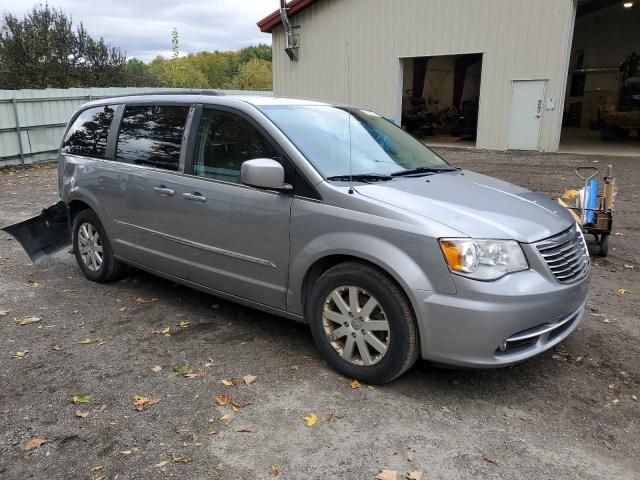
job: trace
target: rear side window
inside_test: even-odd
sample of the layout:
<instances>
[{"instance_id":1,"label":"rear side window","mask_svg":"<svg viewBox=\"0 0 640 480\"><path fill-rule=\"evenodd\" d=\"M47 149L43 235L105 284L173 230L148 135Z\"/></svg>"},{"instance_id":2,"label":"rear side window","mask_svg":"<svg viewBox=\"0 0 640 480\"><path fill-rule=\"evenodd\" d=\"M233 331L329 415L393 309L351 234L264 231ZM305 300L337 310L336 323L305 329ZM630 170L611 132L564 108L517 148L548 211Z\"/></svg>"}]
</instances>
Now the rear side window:
<instances>
[{"instance_id":1,"label":"rear side window","mask_svg":"<svg viewBox=\"0 0 640 480\"><path fill-rule=\"evenodd\" d=\"M79 155L100 158L104 158L106 153L106 147L109 131L114 114L114 106L103 106L88 109L83 111L77 118L71 127L68 131L63 143L62 153Z\"/></svg>"},{"instance_id":2,"label":"rear side window","mask_svg":"<svg viewBox=\"0 0 640 480\"><path fill-rule=\"evenodd\" d=\"M190 107L184 106L132 105L125 108L118 136L116 159L123 162L154 167L174 171L178 171L181 145L188 113Z\"/></svg>"}]
</instances>

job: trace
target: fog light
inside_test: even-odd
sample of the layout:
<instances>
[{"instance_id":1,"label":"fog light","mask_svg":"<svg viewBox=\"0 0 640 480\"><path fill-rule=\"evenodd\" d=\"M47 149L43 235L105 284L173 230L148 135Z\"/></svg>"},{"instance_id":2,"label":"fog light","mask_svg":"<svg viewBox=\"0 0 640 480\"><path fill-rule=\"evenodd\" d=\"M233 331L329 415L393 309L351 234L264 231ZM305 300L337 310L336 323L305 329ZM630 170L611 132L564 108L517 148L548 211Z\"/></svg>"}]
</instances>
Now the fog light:
<instances>
[{"instance_id":1,"label":"fog light","mask_svg":"<svg viewBox=\"0 0 640 480\"><path fill-rule=\"evenodd\" d=\"M499 350L503 352L504 351L507 349L507 342L506 340L502 342L499 347Z\"/></svg>"}]
</instances>

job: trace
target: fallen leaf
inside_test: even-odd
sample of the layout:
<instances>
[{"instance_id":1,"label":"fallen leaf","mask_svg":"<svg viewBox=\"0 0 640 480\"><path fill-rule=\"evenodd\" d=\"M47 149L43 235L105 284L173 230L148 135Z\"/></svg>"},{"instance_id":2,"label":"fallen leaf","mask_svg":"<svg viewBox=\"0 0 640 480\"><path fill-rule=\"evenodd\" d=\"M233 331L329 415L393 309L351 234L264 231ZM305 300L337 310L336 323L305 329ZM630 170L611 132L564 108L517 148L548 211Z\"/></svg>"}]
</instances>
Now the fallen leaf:
<instances>
[{"instance_id":1,"label":"fallen leaf","mask_svg":"<svg viewBox=\"0 0 640 480\"><path fill-rule=\"evenodd\" d=\"M152 468L161 468L168 464L169 462L165 460L166 461L162 461L152 466Z\"/></svg>"},{"instance_id":2,"label":"fallen leaf","mask_svg":"<svg viewBox=\"0 0 640 480\"><path fill-rule=\"evenodd\" d=\"M214 398L217 403L221 406L223 406L227 405L232 402L232 400L230 396L225 394L223 395L219 395Z\"/></svg>"},{"instance_id":3,"label":"fallen leaf","mask_svg":"<svg viewBox=\"0 0 640 480\"><path fill-rule=\"evenodd\" d=\"M0 317L2 316L6 316L8 313L8 311L4 310L0 310Z\"/></svg>"},{"instance_id":4,"label":"fallen leaf","mask_svg":"<svg viewBox=\"0 0 640 480\"><path fill-rule=\"evenodd\" d=\"M314 413L310 413L310 414L302 418L305 420L307 427L311 427L313 426L317 423L318 419L316 415Z\"/></svg>"},{"instance_id":5,"label":"fallen leaf","mask_svg":"<svg viewBox=\"0 0 640 480\"><path fill-rule=\"evenodd\" d=\"M397 471L395 470L391 470L381 469L377 476L374 478L377 480L396 480L397 478Z\"/></svg>"},{"instance_id":6,"label":"fallen leaf","mask_svg":"<svg viewBox=\"0 0 640 480\"><path fill-rule=\"evenodd\" d=\"M582 356L578 356L577 358L576 356L575 362L578 363L582 362L583 361L583 357Z\"/></svg>"},{"instance_id":7,"label":"fallen leaf","mask_svg":"<svg viewBox=\"0 0 640 480\"><path fill-rule=\"evenodd\" d=\"M608 389L615 389L615 385L616 384L612 383L608 385Z\"/></svg>"},{"instance_id":8,"label":"fallen leaf","mask_svg":"<svg viewBox=\"0 0 640 480\"><path fill-rule=\"evenodd\" d=\"M53 346L53 350L58 351L59 351L63 350L63 346L62 348L61 346L56 344L56 345Z\"/></svg>"},{"instance_id":9,"label":"fallen leaf","mask_svg":"<svg viewBox=\"0 0 640 480\"><path fill-rule=\"evenodd\" d=\"M105 411L107 407L107 406L108 405L104 404L97 410L101 413Z\"/></svg>"},{"instance_id":10,"label":"fallen leaf","mask_svg":"<svg viewBox=\"0 0 640 480\"><path fill-rule=\"evenodd\" d=\"M82 340L78 343L81 344L90 344L94 341L89 338Z\"/></svg>"},{"instance_id":11,"label":"fallen leaf","mask_svg":"<svg viewBox=\"0 0 640 480\"><path fill-rule=\"evenodd\" d=\"M617 291L618 294L620 295L624 295L626 293L626 289L622 288L619 288Z\"/></svg>"},{"instance_id":12,"label":"fallen leaf","mask_svg":"<svg viewBox=\"0 0 640 480\"><path fill-rule=\"evenodd\" d=\"M276 465L272 465L271 468L271 472L272 476L276 477L276 476L280 475L280 468Z\"/></svg>"},{"instance_id":13,"label":"fallen leaf","mask_svg":"<svg viewBox=\"0 0 640 480\"><path fill-rule=\"evenodd\" d=\"M226 421L230 419L230 415L228 414L226 414L219 418L220 421Z\"/></svg>"},{"instance_id":14,"label":"fallen leaf","mask_svg":"<svg viewBox=\"0 0 640 480\"><path fill-rule=\"evenodd\" d=\"M160 366L156 366L151 369L151 370L156 373L160 372L161 370L162 372L162 367Z\"/></svg>"},{"instance_id":15,"label":"fallen leaf","mask_svg":"<svg viewBox=\"0 0 640 480\"><path fill-rule=\"evenodd\" d=\"M17 351L14 355L15 358L24 358L29 355L30 352L27 350L23 350L25 351Z\"/></svg>"},{"instance_id":16,"label":"fallen leaf","mask_svg":"<svg viewBox=\"0 0 640 480\"><path fill-rule=\"evenodd\" d=\"M41 321L41 317L31 316L32 317L28 317L21 319L14 319L14 322L18 325L27 325Z\"/></svg>"},{"instance_id":17,"label":"fallen leaf","mask_svg":"<svg viewBox=\"0 0 640 480\"><path fill-rule=\"evenodd\" d=\"M120 307L117 311L121 313L121 312L125 312L126 311L126 307Z\"/></svg>"},{"instance_id":18,"label":"fallen leaf","mask_svg":"<svg viewBox=\"0 0 640 480\"><path fill-rule=\"evenodd\" d=\"M490 458L485 455L483 455L483 460L487 463L497 465L498 463L498 462Z\"/></svg>"},{"instance_id":19,"label":"fallen leaf","mask_svg":"<svg viewBox=\"0 0 640 480\"><path fill-rule=\"evenodd\" d=\"M172 452L171 455L172 461L176 463L180 462L184 463L188 463L190 461L184 455L179 457L174 453L176 452Z\"/></svg>"},{"instance_id":20,"label":"fallen leaf","mask_svg":"<svg viewBox=\"0 0 640 480\"><path fill-rule=\"evenodd\" d=\"M240 407L235 404L232 405L232 410L237 413L238 412L240 411Z\"/></svg>"},{"instance_id":21,"label":"fallen leaf","mask_svg":"<svg viewBox=\"0 0 640 480\"><path fill-rule=\"evenodd\" d=\"M137 303L142 304L146 304L154 302L158 300L158 298L145 299L140 297L139 296L136 300Z\"/></svg>"},{"instance_id":22,"label":"fallen leaf","mask_svg":"<svg viewBox=\"0 0 640 480\"><path fill-rule=\"evenodd\" d=\"M214 430L210 430L212 431L207 432L207 435L211 436L213 435L217 435L218 433L218 432Z\"/></svg>"},{"instance_id":23,"label":"fallen leaf","mask_svg":"<svg viewBox=\"0 0 640 480\"><path fill-rule=\"evenodd\" d=\"M91 397L87 395L74 395L72 398L72 403L75 404L85 404L90 403L91 399Z\"/></svg>"},{"instance_id":24,"label":"fallen leaf","mask_svg":"<svg viewBox=\"0 0 640 480\"><path fill-rule=\"evenodd\" d=\"M242 427L236 430L236 431L240 433L253 433L251 432L253 431L246 427Z\"/></svg>"},{"instance_id":25,"label":"fallen leaf","mask_svg":"<svg viewBox=\"0 0 640 480\"><path fill-rule=\"evenodd\" d=\"M341 416L336 415L333 413L329 413L326 418L326 420L330 422L334 422L339 419L344 418Z\"/></svg>"},{"instance_id":26,"label":"fallen leaf","mask_svg":"<svg viewBox=\"0 0 640 480\"><path fill-rule=\"evenodd\" d=\"M122 450L124 451L120 451L119 453L125 455L129 455L133 453L133 451L131 450Z\"/></svg>"},{"instance_id":27,"label":"fallen leaf","mask_svg":"<svg viewBox=\"0 0 640 480\"><path fill-rule=\"evenodd\" d=\"M250 385L256 381L257 380L257 376L251 375L249 374L242 377L246 385Z\"/></svg>"},{"instance_id":28,"label":"fallen leaf","mask_svg":"<svg viewBox=\"0 0 640 480\"><path fill-rule=\"evenodd\" d=\"M182 321L178 323L180 324L175 325L181 328L187 328L190 324L190 322L186 321Z\"/></svg>"},{"instance_id":29,"label":"fallen leaf","mask_svg":"<svg viewBox=\"0 0 640 480\"><path fill-rule=\"evenodd\" d=\"M234 379L232 378L228 379L224 379L220 382L224 385L227 386L232 386L236 385L236 383Z\"/></svg>"},{"instance_id":30,"label":"fallen leaf","mask_svg":"<svg viewBox=\"0 0 640 480\"><path fill-rule=\"evenodd\" d=\"M613 405L614 404L618 404L619 403L619 399L616 399L612 400Z\"/></svg>"},{"instance_id":31,"label":"fallen leaf","mask_svg":"<svg viewBox=\"0 0 640 480\"><path fill-rule=\"evenodd\" d=\"M133 399L134 409L141 412L147 407L160 403L160 399L153 399L144 396L134 395Z\"/></svg>"},{"instance_id":32,"label":"fallen leaf","mask_svg":"<svg viewBox=\"0 0 640 480\"><path fill-rule=\"evenodd\" d=\"M173 367L173 376L183 376L189 373L189 371L188 367L184 366L177 366Z\"/></svg>"},{"instance_id":33,"label":"fallen leaf","mask_svg":"<svg viewBox=\"0 0 640 480\"><path fill-rule=\"evenodd\" d=\"M24 450L28 451L33 449L38 448L47 443L47 440L39 438L35 438L31 440L24 446Z\"/></svg>"},{"instance_id":34,"label":"fallen leaf","mask_svg":"<svg viewBox=\"0 0 640 480\"><path fill-rule=\"evenodd\" d=\"M77 417L86 418L89 414L89 412L87 411L76 410L75 412L75 416Z\"/></svg>"},{"instance_id":35,"label":"fallen leaf","mask_svg":"<svg viewBox=\"0 0 640 480\"><path fill-rule=\"evenodd\" d=\"M629 269L633 269L635 268L634 265L624 264L624 268Z\"/></svg>"},{"instance_id":36,"label":"fallen leaf","mask_svg":"<svg viewBox=\"0 0 640 480\"><path fill-rule=\"evenodd\" d=\"M352 389L357 389L361 387L361 385L359 381L355 379L350 382L350 384Z\"/></svg>"},{"instance_id":37,"label":"fallen leaf","mask_svg":"<svg viewBox=\"0 0 640 480\"><path fill-rule=\"evenodd\" d=\"M98 472L103 470L104 468L104 466L100 465L98 466L92 467L91 470L93 472Z\"/></svg>"},{"instance_id":38,"label":"fallen leaf","mask_svg":"<svg viewBox=\"0 0 640 480\"><path fill-rule=\"evenodd\" d=\"M32 280L28 280L27 282L27 286L31 288L36 288L40 285L38 283Z\"/></svg>"},{"instance_id":39,"label":"fallen leaf","mask_svg":"<svg viewBox=\"0 0 640 480\"><path fill-rule=\"evenodd\" d=\"M422 477L423 475L421 471L409 471L406 476L407 480L422 480Z\"/></svg>"},{"instance_id":40,"label":"fallen leaf","mask_svg":"<svg viewBox=\"0 0 640 480\"><path fill-rule=\"evenodd\" d=\"M636 395L632 395L632 399L637 402L638 400L637 396Z\"/></svg>"},{"instance_id":41,"label":"fallen leaf","mask_svg":"<svg viewBox=\"0 0 640 480\"><path fill-rule=\"evenodd\" d=\"M200 374L198 373L187 373L182 376L185 378L192 379L199 378L200 376Z\"/></svg>"},{"instance_id":42,"label":"fallen leaf","mask_svg":"<svg viewBox=\"0 0 640 480\"><path fill-rule=\"evenodd\" d=\"M97 344L97 345L101 346L99 345L104 345L108 343L108 340L99 340Z\"/></svg>"}]
</instances>

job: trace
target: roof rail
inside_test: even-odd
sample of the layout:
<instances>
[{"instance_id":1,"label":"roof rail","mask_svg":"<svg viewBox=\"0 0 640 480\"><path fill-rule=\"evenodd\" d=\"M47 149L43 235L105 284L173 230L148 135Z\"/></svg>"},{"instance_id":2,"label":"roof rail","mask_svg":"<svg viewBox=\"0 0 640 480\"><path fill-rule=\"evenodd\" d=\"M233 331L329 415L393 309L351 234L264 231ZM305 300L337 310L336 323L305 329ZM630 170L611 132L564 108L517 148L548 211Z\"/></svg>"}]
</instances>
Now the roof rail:
<instances>
[{"instance_id":1,"label":"roof rail","mask_svg":"<svg viewBox=\"0 0 640 480\"><path fill-rule=\"evenodd\" d=\"M141 96L169 95L197 95L220 96L226 95L222 92L210 90L195 90L191 89L184 91L167 90L155 91L149 91L137 93L129 93L104 97L100 98L122 97Z\"/></svg>"}]
</instances>

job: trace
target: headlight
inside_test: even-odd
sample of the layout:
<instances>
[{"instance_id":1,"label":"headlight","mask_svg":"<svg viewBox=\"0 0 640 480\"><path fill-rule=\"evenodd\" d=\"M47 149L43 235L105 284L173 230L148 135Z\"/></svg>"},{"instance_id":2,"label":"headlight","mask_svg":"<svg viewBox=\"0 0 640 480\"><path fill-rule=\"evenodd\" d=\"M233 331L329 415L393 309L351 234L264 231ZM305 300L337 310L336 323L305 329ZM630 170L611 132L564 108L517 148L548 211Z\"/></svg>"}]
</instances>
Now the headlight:
<instances>
[{"instance_id":1,"label":"headlight","mask_svg":"<svg viewBox=\"0 0 640 480\"><path fill-rule=\"evenodd\" d=\"M495 280L509 273L526 270L530 267L518 242L510 240L487 240L465 239L441 239L440 244L443 254L451 272L467 277L480 280Z\"/></svg>"}]
</instances>

